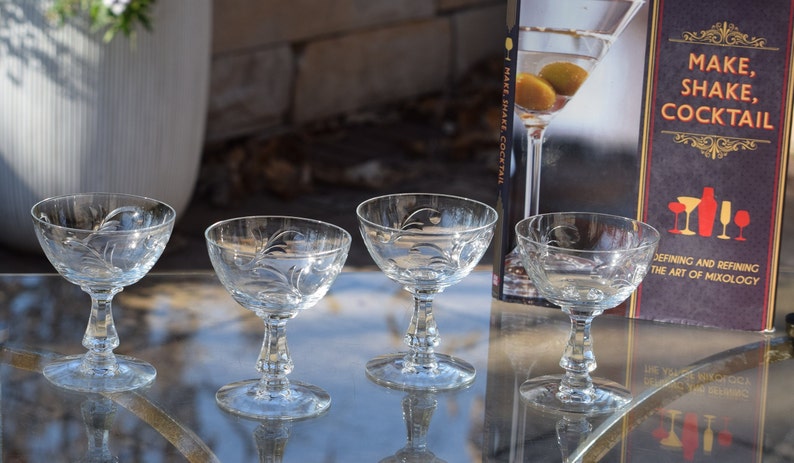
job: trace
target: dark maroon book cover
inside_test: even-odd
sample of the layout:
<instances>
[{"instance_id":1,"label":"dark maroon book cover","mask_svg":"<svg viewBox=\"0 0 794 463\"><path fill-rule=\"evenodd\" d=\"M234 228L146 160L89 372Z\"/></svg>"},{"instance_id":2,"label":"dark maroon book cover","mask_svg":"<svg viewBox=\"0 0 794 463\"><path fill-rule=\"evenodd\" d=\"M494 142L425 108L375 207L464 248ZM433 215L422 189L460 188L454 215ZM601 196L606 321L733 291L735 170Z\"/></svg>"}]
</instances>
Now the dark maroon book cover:
<instances>
[{"instance_id":1,"label":"dark maroon book cover","mask_svg":"<svg viewBox=\"0 0 794 463\"><path fill-rule=\"evenodd\" d=\"M772 326L787 159L791 122L792 25L794 10L793 0L767 0L752 2L733 0L658 0L650 5L645 91L640 139L642 156L638 205L639 217L657 228L663 234L653 265L629 310L630 317L745 330L770 330Z\"/></svg>"}]
</instances>

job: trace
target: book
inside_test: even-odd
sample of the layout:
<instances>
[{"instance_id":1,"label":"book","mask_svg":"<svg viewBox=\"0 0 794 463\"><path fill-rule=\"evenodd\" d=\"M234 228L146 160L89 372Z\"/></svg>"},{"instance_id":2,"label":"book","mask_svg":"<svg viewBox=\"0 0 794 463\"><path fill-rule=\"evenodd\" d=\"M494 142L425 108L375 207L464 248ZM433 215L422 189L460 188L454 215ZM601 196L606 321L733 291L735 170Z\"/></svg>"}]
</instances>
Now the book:
<instances>
[{"instance_id":1,"label":"book","mask_svg":"<svg viewBox=\"0 0 794 463\"><path fill-rule=\"evenodd\" d=\"M650 271L631 300L611 313L640 319L753 331L772 330L780 244L783 206L792 120L792 58L793 0L765 0L748 4L737 0L648 0L629 27L641 30L619 36L612 49L624 44L643 45L641 54L617 55L612 50L579 91L611 95L599 105L575 107L588 96L578 94L550 123L541 163L525 148L526 130L515 113L516 69L521 12L532 11L536 2L527 0L508 3L503 82L497 206L500 216L494 241L493 297L502 301L539 303L540 298L524 271L516 250L514 225L527 215L535 193L529 173L533 164L541 164L540 212L569 210L611 213L636 218L656 227L663 236ZM558 129L566 118L574 119L566 139ZM617 128L632 132L616 148ZM613 73L597 85L591 83L601 71ZM598 126L598 131L587 131L587 125ZM637 73L620 79L618 73Z\"/></svg>"},{"instance_id":2,"label":"book","mask_svg":"<svg viewBox=\"0 0 794 463\"><path fill-rule=\"evenodd\" d=\"M656 227L663 234L651 268L628 310L629 317L744 330L764 331L772 329L792 110L792 34L794 3L790 0L767 0L750 3L733 0L658 0L649 4L648 39L640 142L641 158L639 174L638 218Z\"/></svg>"}]
</instances>

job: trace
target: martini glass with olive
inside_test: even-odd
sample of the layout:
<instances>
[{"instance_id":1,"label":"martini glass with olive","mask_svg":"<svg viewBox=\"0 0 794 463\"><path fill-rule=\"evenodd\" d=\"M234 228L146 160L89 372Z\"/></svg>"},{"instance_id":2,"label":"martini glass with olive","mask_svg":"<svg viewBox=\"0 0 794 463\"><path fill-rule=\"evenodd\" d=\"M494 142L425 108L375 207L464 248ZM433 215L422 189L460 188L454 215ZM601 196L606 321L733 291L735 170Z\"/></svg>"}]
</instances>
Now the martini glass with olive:
<instances>
[{"instance_id":1,"label":"martini glass with olive","mask_svg":"<svg viewBox=\"0 0 794 463\"><path fill-rule=\"evenodd\" d=\"M530 196L524 207L524 217L539 214L540 171L544 133L551 120L577 93L600 60L605 56L611 45L625 28L642 5L643 0L523 0L522 4L517 51L517 68L515 94L515 111L527 130L527 161L526 190Z\"/></svg>"},{"instance_id":2,"label":"martini glass with olive","mask_svg":"<svg viewBox=\"0 0 794 463\"><path fill-rule=\"evenodd\" d=\"M516 220L539 214L540 180L544 134L547 127L552 120L580 90L596 66L604 57L612 44L641 7L644 0L521 0L515 73L515 115L526 127L524 152L526 171L518 173L525 180L523 204L515 203L512 213L523 215ZM513 247L505 258L504 293L509 296L532 297L537 295L522 266L517 247ZM512 49L512 42L506 41Z\"/></svg>"}]
</instances>

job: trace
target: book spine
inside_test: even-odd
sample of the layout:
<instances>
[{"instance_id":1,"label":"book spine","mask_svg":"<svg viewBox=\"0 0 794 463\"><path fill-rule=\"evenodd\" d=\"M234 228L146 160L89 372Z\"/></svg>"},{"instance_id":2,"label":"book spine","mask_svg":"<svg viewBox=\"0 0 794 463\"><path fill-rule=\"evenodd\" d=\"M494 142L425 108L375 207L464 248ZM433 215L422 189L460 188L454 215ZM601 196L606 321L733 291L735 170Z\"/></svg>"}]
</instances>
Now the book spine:
<instances>
[{"instance_id":1,"label":"book spine","mask_svg":"<svg viewBox=\"0 0 794 463\"><path fill-rule=\"evenodd\" d=\"M518 46L518 36L521 0L509 0L507 5L506 26L506 35L504 45L504 61L502 81L500 129L498 158L497 197L496 208L499 215L494 241L494 261L493 296L498 299L502 299L505 273L505 258L512 248L513 225L510 212L511 172L514 168L515 157L513 147L515 142L513 129L515 80Z\"/></svg>"}]
</instances>

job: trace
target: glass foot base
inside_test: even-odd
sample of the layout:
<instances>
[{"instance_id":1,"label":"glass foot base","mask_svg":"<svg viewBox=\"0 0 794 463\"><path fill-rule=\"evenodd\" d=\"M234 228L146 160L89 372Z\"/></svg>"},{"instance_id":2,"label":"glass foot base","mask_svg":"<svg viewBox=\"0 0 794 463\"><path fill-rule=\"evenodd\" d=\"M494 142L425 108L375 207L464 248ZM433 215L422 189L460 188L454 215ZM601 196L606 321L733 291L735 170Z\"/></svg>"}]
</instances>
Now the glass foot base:
<instances>
[{"instance_id":1,"label":"glass foot base","mask_svg":"<svg viewBox=\"0 0 794 463\"><path fill-rule=\"evenodd\" d=\"M75 391L96 393L111 392L121 392L134 390L148 385L153 382L156 376L156 370L152 365L144 361L130 357L118 355L115 356L118 363L118 370L111 374L91 374L82 368L83 355L63 357L43 367L43 374L50 382L59 387Z\"/></svg>"},{"instance_id":2,"label":"glass foot base","mask_svg":"<svg viewBox=\"0 0 794 463\"><path fill-rule=\"evenodd\" d=\"M632 399L631 393L622 385L603 378L593 378L593 385L595 389L595 398L590 402L563 402L556 396L563 375L551 375L531 379L523 383L520 388L520 393L522 397L529 405L543 412L573 414L579 414L587 416L592 416L610 414L629 403Z\"/></svg>"},{"instance_id":3,"label":"glass foot base","mask_svg":"<svg viewBox=\"0 0 794 463\"><path fill-rule=\"evenodd\" d=\"M439 368L434 370L418 368L413 369L405 368L405 359L406 353L395 353L377 357L369 361L366 366L366 373L371 380L378 384L396 389L407 390L438 391L457 389L469 385L474 381L476 373L474 366L463 360L443 354L435 354Z\"/></svg>"},{"instance_id":4,"label":"glass foot base","mask_svg":"<svg viewBox=\"0 0 794 463\"><path fill-rule=\"evenodd\" d=\"M327 392L316 386L295 381L291 381L287 390L275 396L264 396L258 393L260 379L250 379L229 384L218 390L216 394L216 401L223 410L233 414L257 420L299 420L318 416L327 411L331 403L331 397Z\"/></svg>"}]
</instances>

